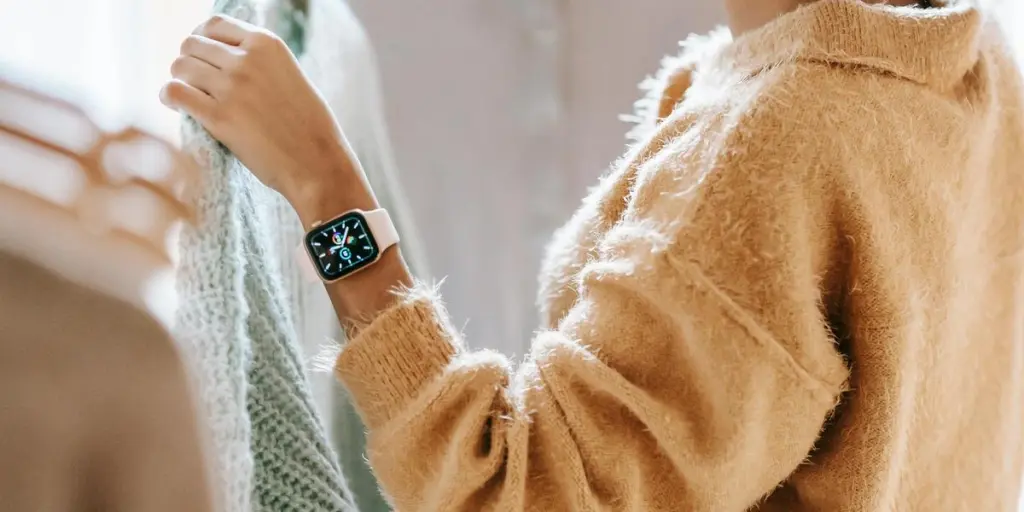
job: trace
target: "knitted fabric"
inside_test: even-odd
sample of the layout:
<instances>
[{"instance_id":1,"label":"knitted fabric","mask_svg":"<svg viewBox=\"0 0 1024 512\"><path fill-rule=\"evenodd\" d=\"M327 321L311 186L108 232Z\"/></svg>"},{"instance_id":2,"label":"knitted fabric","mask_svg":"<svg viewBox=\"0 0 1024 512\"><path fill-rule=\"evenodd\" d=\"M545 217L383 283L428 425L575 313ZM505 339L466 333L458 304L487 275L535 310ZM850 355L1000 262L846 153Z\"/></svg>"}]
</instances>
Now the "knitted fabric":
<instances>
[{"instance_id":1,"label":"knitted fabric","mask_svg":"<svg viewBox=\"0 0 1024 512\"><path fill-rule=\"evenodd\" d=\"M281 207L282 198L260 184L232 155L192 120L185 121L184 146L205 169L203 182L191 192L191 199L198 216L197 227L182 232L178 284L180 305L175 333L189 351L209 428L215 466L215 490L221 510L326 511L354 510L346 484L313 404L283 291L277 279L279 263L265 246L268 239L264 213ZM252 20L256 6L244 1L218 1L214 10Z\"/></svg>"},{"instance_id":2,"label":"knitted fabric","mask_svg":"<svg viewBox=\"0 0 1024 512\"><path fill-rule=\"evenodd\" d=\"M220 511L231 512L251 510L250 499L252 491L253 461L250 450L251 431L246 402L247 376L252 355L246 328L249 309L244 297L244 263L240 231L242 183L238 178L242 170L237 162L223 151L190 121L185 126L183 144L209 172L205 173L202 185L194 190L190 201L197 213L196 227L186 226L181 233L177 288L179 304L174 330L176 339L184 346L198 390L197 398L210 441L213 470L213 490Z\"/></svg>"},{"instance_id":3,"label":"knitted fabric","mask_svg":"<svg viewBox=\"0 0 1024 512\"><path fill-rule=\"evenodd\" d=\"M548 322L519 368L499 354L468 351L435 293L418 287L357 332L337 359L337 370L370 428L368 457L397 510L464 511L1011 511L1017 507L1024 464L1024 146L1022 78L995 23L969 0L934 9L882 6L856 0L817 0L734 39L724 30L684 48L707 56L669 61L680 66L658 74L660 95L642 104L640 140L596 188L549 248L541 304ZM482 285L480 301L501 290Z\"/></svg>"}]
</instances>

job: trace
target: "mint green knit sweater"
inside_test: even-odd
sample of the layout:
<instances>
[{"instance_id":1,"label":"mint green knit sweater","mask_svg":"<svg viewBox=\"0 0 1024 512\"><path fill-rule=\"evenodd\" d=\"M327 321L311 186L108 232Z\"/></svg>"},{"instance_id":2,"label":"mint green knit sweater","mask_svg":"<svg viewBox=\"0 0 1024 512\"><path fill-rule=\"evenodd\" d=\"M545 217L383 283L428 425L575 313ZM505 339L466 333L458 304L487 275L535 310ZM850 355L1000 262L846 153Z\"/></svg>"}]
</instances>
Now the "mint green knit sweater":
<instances>
[{"instance_id":1,"label":"mint green knit sweater","mask_svg":"<svg viewBox=\"0 0 1024 512\"><path fill-rule=\"evenodd\" d=\"M259 183L229 152L191 119L185 122L183 143L204 169L202 183L189 197L198 215L197 225L182 231L178 275L179 308L175 334L187 350L197 382L199 400L208 428L219 509L227 512L270 511L355 511L350 493L312 401L309 384L282 288L278 280L278 265L267 241L272 239L263 217L281 206L282 198ZM214 11L254 20L254 4L247 0L217 0Z\"/></svg>"}]
</instances>

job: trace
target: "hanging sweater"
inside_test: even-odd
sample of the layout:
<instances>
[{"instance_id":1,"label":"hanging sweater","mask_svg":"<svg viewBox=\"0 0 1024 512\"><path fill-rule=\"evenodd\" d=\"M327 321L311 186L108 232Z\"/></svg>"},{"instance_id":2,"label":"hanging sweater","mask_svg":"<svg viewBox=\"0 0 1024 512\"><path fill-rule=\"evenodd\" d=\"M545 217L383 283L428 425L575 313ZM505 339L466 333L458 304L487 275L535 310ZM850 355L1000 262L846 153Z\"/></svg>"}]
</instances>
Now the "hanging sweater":
<instances>
[{"instance_id":1,"label":"hanging sweater","mask_svg":"<svg viewBox=\"0 0 1024 512\"><path fill-rule=\"evenodd\" d=\"M191 120L186 123L184 144L204 169L202 182L193 189L190 197L198 218L196 227L183 229L177 278L180 305L175 333L192 361L204 417L210 431L218 509L225 512L274 511L346 511L355 509L336 457L328 443L324 426L316 411L286 297L279 279L280 262L268 241L273 240L271 223L284 200L258 182L227 150ZM256 15L255 4L244 0L218 0L214 10L250 20Z\"/></svg>"},{"instance_id":2,"label":"hanging sweater","mask_svg":"<svg viewBox=\"0 0 1024 512\"><path fill-rule=\"evenodd\" d=\"M468 351L434 292L417 287L359 331L338 358L337 367L370 428L370 461L398 511L661 511L1010 511L1017 507L1024 457L1024 124L1021 79L996 26L970 1L932 9L886 7L845 0L813 2L733 41L724 30L691 42L660 76L665 97L649 101L650 128L558 234L544 266L541 303L549 322L518 369L498 354Z\"/></svg>"}]
</instances>

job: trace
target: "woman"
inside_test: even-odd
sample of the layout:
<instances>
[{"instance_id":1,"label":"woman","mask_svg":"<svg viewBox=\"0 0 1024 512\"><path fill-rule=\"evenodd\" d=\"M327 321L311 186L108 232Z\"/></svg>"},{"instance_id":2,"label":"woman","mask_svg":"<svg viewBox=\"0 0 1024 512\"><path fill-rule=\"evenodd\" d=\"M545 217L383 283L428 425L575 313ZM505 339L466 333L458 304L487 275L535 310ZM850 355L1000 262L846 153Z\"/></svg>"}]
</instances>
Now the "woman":
<instances>
[{"instance_id":1,"label":"woman","mask_svg":"<svg viewBox=\"0 0 1024 512\"><path fill-rule=\"evenodd\" d=\"M542 276L542 300L549 330L536 336L529 361L515 369L499 355L465 351L433 290L412 282L397 249L386 250L377 263L350 277L326 284L340 319L354 331L336 366L370 428L370 461L397 510L1010 510L1017 505L1024 455L1024 192L1024 119L1019 76L996 29L970 0L934 5L883 6L852 0L728 0L731 30L691 43L662 77L643 139L596 189L552 244ZM377 204L336 123L281 42L262 30L228 18L213 18L186 40L163 95L166 104L194 115L264 182L284 194L308 228L353 209L372 210Z\"/></svg>"}]
</instances>

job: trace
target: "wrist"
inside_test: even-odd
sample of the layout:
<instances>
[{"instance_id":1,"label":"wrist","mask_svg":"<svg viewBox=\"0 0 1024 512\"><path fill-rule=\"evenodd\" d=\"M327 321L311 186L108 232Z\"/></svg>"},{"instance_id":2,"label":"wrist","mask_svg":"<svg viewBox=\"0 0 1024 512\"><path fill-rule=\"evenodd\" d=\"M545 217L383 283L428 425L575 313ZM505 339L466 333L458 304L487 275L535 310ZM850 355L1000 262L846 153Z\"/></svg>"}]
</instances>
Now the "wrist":
<instances>
[{"instance_id":1,"label":"wrist","mask_svg":"<svg viewBox=\"0 0 1024 512\"><path fill-rule=\"evenodd\" d=\"M308 230L316 223L328 220L353 209L370 210L378 208L378 204L359 163L346 146L341 146L324 155L302 172L293 174L302 178L282 189L282 194L295 210L304 228Z\"/></svg>"},{"instance_id":2,"label":"wrist","mask_svg":"<svg viewBox=\"0 0 1024 512\"><path fill-rule=\"evenodd\" d=\"M329 220L349 211L357 209L365 211L371 211L379 207L372 193L360 193L348 184L325 180L310 185L309 189L291 195L288 199L296 213L302 225L304 230L308 231L318 224Z\"/></svg>"},{"instance_id":3,"label":"wrist","mask_svg":"<svg viewBox=\"0 0 1024 512\"><path fill-rule=\"evenodd\" d=\"M372 321L378 314L394 304L397 299L395 291L412 286L413 280L397 246L393 246L384 252L375 264L342 280L326 284L326 288L334 306L339 319L343 325L361 325Z\"/></svg>"},{"instance_id":4,"label":"wrist","mask_svg":"<svg viewBox=\"0 0 1024 512\"><path fill-rule=\"evenodd\" d=\"M345 146L338 151L324 158L311 169L300 175L305 177L304 181L295 183L282 192L296 212L305 230L310 230L318 223L327 221L352 210L372 211L380 207L358 162ZM342 324L359 324L371 320L379 313L395 302L395 290L411 286L412 278L397 246L393 246L383 251L377 261L368 267L340 280L324 284Z\"/></svg>"}]
</instances>

